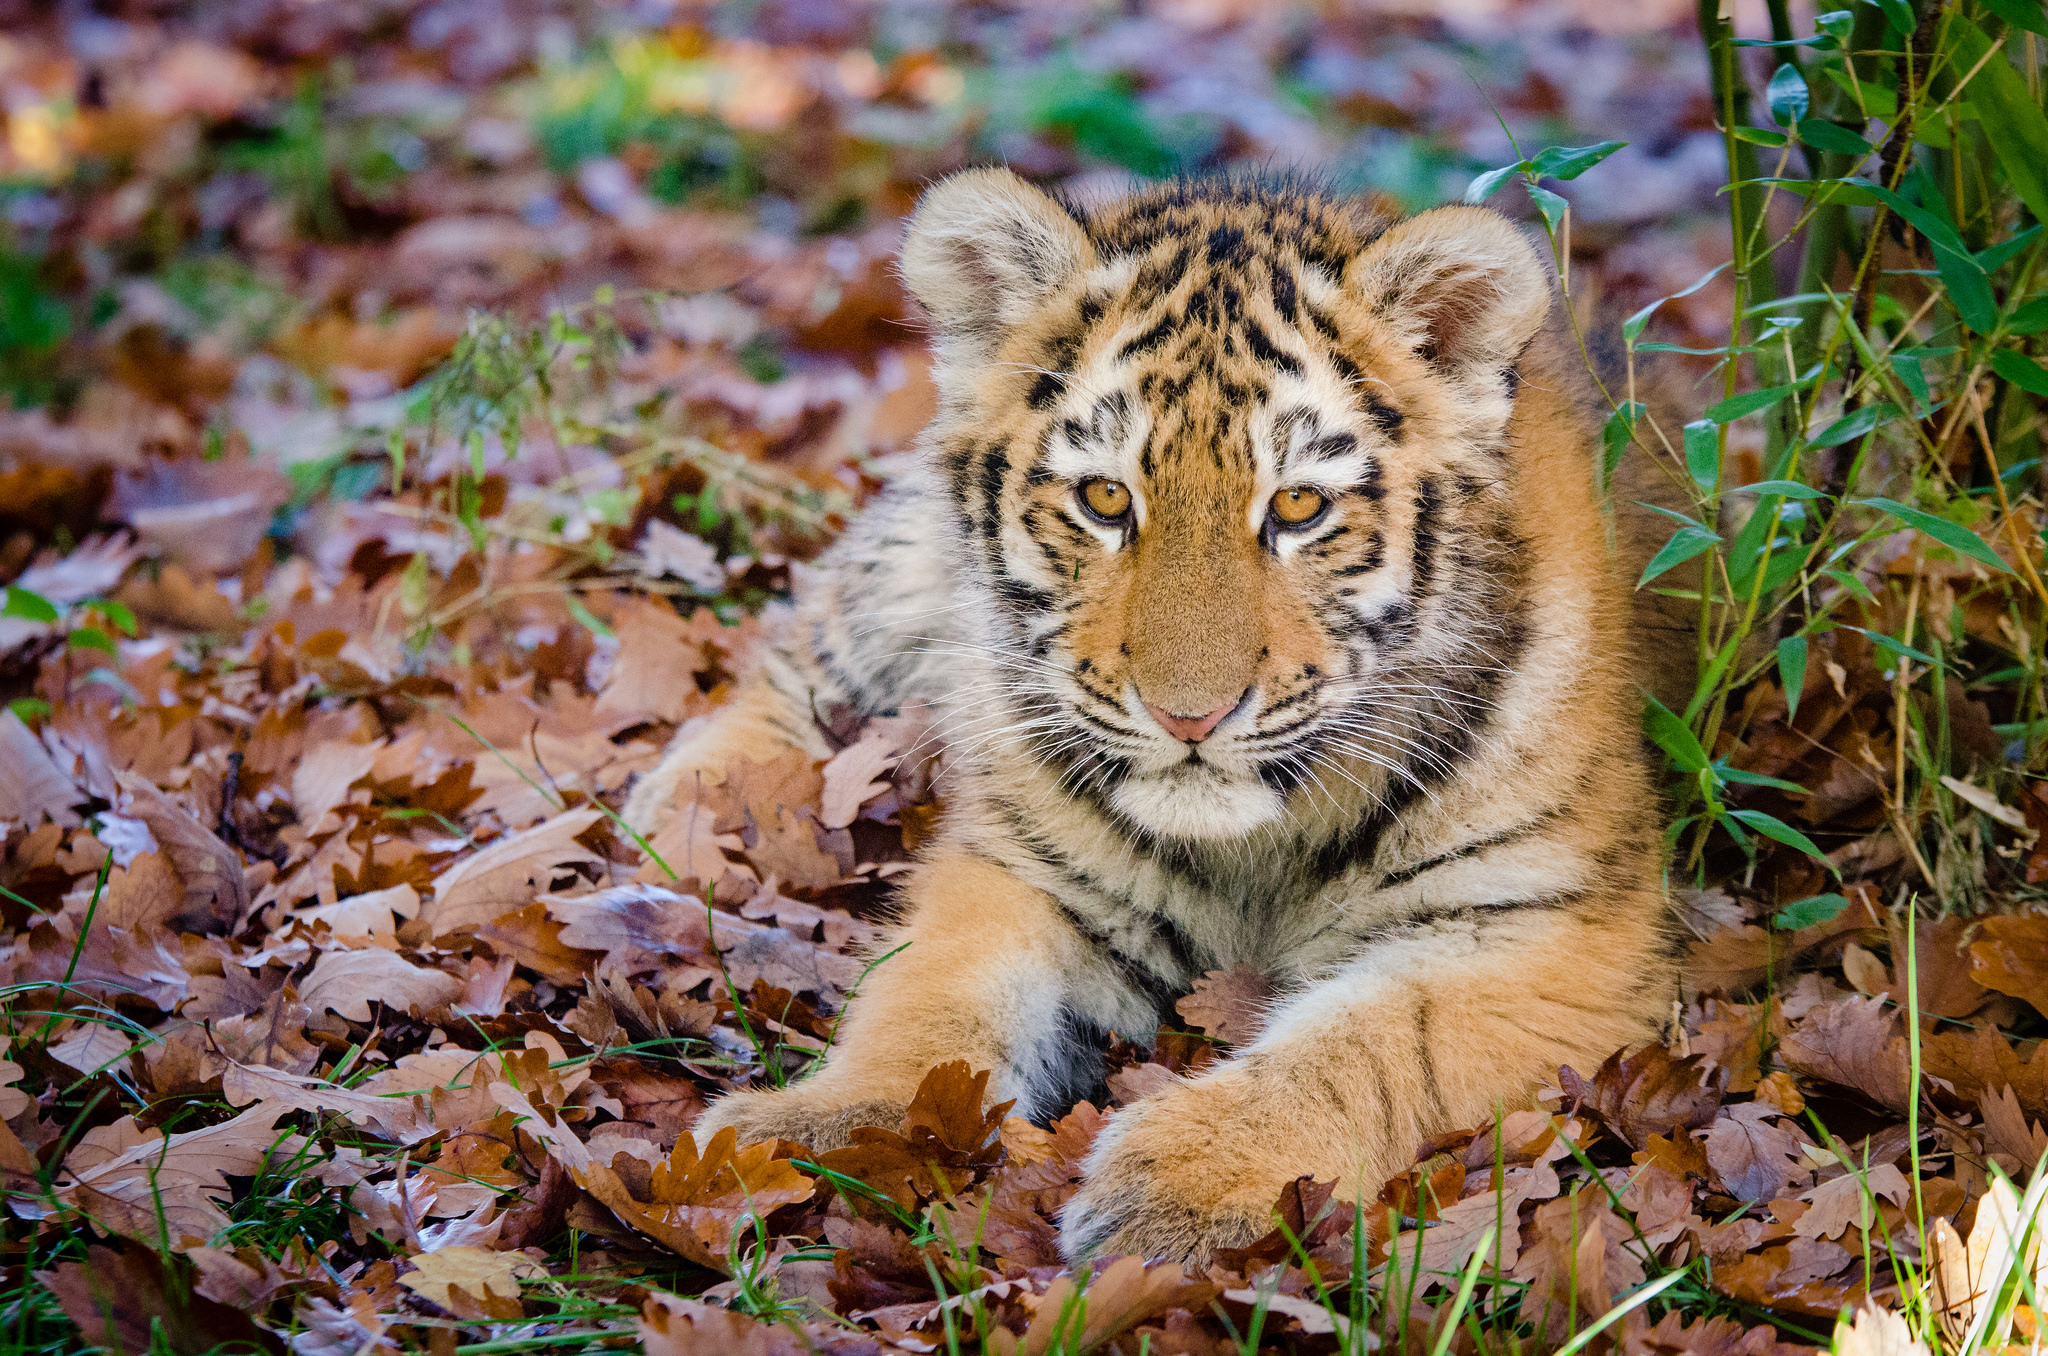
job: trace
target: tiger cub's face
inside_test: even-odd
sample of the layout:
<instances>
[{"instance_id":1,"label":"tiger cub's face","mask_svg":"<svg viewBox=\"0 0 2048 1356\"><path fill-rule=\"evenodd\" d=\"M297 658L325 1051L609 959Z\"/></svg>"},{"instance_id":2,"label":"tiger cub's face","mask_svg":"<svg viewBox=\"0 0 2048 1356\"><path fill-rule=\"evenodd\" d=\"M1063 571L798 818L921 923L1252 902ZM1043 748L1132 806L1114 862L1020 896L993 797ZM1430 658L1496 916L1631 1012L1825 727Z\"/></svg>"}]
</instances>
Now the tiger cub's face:
<instances>
[{"instance_id":1,"label":"tiger cub's face","mask_svg":"<svg viewBox=\"0 0 2048 1356\"><path fill-rule=\"evenodd\" d=\"M987 592L1001 715L1069 785L1151 833L1192 840L1237 837L1284 813L1291 797L1360 788L1399 757L1420 671L1468 653L1491 620L1471 614L1503 516L1501 444L1512 402L1511 366L1548 308L1548 281L1526 242L1494 213L1450 208L1394 226L1314 194L1219 184L1166 186L1079 216L1005 172L977 171L941 184L920 207L904 251L905 276L936 321L942 411L931 435L952 490L973 575Z\"/></svg>"}]
</instances>

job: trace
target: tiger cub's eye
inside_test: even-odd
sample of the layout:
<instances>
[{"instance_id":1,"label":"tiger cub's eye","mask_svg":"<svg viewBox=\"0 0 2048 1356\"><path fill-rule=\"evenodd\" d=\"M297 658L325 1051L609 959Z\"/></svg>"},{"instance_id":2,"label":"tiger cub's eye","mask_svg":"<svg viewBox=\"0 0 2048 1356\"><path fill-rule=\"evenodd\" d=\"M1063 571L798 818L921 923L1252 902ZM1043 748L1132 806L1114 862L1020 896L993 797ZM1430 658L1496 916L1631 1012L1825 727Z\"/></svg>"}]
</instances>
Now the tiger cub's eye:
<instances>
[{"instance_id":1,"label":"tiger cub's eye","mask_svg":"<svg viewBox=\"0 0 2048 1356\"><path fill-rule=\"evenodd\" d=\"M1280 525L1297 528L1320 516L1327 503L1325 496L1315 490L1302 488L1292 488L1279 491L1270 502L1270 512Z\"/></svg>"},{"instance_id":2,"label":"tiger cub's eye","mask_svg":"<svg viewBox=\"0 0 2048 1356\"><path fill-rule=\"evenodd\" d=\"M1078 489L1080 502L1090 515L1105 522L1115 522L1125 517L1131 506L1131 496L1127 487L1120 482L1096 477L1083 482Z\"/></svg>"}]
</instances>

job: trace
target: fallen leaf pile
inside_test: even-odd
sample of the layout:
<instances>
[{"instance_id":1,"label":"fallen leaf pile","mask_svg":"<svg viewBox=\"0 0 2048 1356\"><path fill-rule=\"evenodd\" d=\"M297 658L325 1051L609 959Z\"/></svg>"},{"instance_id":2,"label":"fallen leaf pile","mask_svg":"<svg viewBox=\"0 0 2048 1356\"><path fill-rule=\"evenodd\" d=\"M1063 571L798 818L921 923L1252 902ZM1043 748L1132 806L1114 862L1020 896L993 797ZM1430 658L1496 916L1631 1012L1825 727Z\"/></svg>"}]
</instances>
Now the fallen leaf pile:
<instances>
[{"instance_id":1,"label":"fallen leaf pile","mask_svg":"<svg viewBox=\"0 0 2048 1356\"><path fill-rule=\"evenodd\" d=\"M2004 804L1975 773L2006 756L1998 693L1908 711L1874 648L1841 629L1816 644L1801 693L1758 679L1712 754L1750 775L1730 796L1812 833L1842 878L1790 848L1708 861L1680 901L1692 955L1668 1040L1558 1077L1537 1103L1420 1147L1415 1167L1359 1201L1305 1178L1276 1201L1274 1232L1197 1270L1124 1256L1068 1268L1056 1224L1104 1118L1253 1040L1274 993L1251 969L1205 975L1160 1032L1119 1032L1098 1096L1039 1126L986 1103L987 1070L934 1068L905 1116L831 1152L689 1134L710 1097L800 1079L826 1051L886 922L891 886L945 813L944 760L924 713L817 712L832 757L762 748L644 844L614 814L680 726L718 707L751 661L761 617L909 446L934 405L919 323L891 271L902 217L931 176L994 157L1086 197L1136 172L1288 161L1419 206L1511 155L1502 126L1567 125L1636 142L1574 196L1576 269L1625 306L1678 290L1726 255L1711 227L1722 155L1686 5L1575 19L1513 3L1478 21L1240 4L631 6L359 0L60 11L0 2L0 874L0 1292L24 1350L379 1352L643 1347L652 1354L1366 1351L1475 1353L1469 1318L1547 1351L1647 1286L1674 1281L1591 1340L1595 1352L1772 1356L1824 1345L1847 1308L1846 1350L1906 1350L1893 1313L1926 1270L1945 1332L1991 1325L1985 1277L2046 1273L2016 1192L2048 1149L2048 913L1902 922L1906 857L1889 815L1902 726L1939 725L1964 823L1930 872L1960 898L2011 905L2048 877L2048 790ZM1960 643L1997 630L1961 572L1905 553L1888 569L1939 596ZM1731 295L1718 283L1664 309L1670 339L1711 342ZM1482 90L1457 53L1491 62Z\"/></svg>"}]
</instances>

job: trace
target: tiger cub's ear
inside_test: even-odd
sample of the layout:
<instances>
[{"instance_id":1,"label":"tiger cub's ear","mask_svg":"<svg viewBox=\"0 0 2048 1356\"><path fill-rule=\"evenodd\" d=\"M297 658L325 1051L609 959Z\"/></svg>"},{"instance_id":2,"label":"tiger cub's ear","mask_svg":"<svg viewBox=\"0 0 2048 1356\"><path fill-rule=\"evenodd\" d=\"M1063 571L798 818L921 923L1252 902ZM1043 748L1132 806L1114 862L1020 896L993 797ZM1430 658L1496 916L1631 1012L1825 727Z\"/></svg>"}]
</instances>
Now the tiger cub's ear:
<instances>
[{"instance_id":1,"label":"tiger cub's ear","mask_svg":"<svg viewBox=\"0 0 2048 1356\"><path fill-rule=\"evenodd\" d=\"M909 287L934 320L943 355L969 362L989 357L1006 328L1017 323L1094 260L1094 248L1075 220L1050 197L1005 169L977 169L954 175L927 191L914 214L902 254L902 272Z\"/></svg>"},{"instance_id":2,"label":"tiger cub's ear","mask_svg":"<svg viewBox=\"0 0 2048 1356\"><path fill-rule=\"evenodd\" d=\"M1495 373L1514 361L1542 324L1550 305L1549 275L1525 236L1503 217L1482 207L1452 206L1425 211L1390 228L1349 263L1345 281L1431 365L1455 377Z\"/></svg>"}]
</instances>

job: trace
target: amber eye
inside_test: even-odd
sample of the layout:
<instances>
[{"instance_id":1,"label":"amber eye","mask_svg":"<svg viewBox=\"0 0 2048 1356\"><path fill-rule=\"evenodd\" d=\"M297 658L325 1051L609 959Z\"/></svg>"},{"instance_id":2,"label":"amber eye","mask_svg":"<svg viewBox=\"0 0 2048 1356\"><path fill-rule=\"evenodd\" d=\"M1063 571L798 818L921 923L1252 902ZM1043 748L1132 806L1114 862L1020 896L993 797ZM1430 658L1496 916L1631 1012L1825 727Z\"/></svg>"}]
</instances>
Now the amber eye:
<instances>
[{"instance_id":1,"label":"amber eye","mask_svg":"<svg viewBox=\"0 0 2048 1356\"><path fill-rule=\"evenodd\" d=\"M1096 477L1083 482L1078 488L1078 497L1085 510L1093 517L1106 523L1118 523L1130 512L1131 496L1128 488L1120 482Z\"/></svg>"},{"instance_id":2,"label":"amber eye","mask_svg":"<svg viewBox=\"0 0 2048 1356\"><path fill-rule=\"evenodd\" d=\"M1290 488L1278 492L1270 502L1270 514L1283 527L1296 528L1307 524L1317 518L1324 510L1328 501L1324 495L1312 489Z\"/></svg>"}]
</instances>

